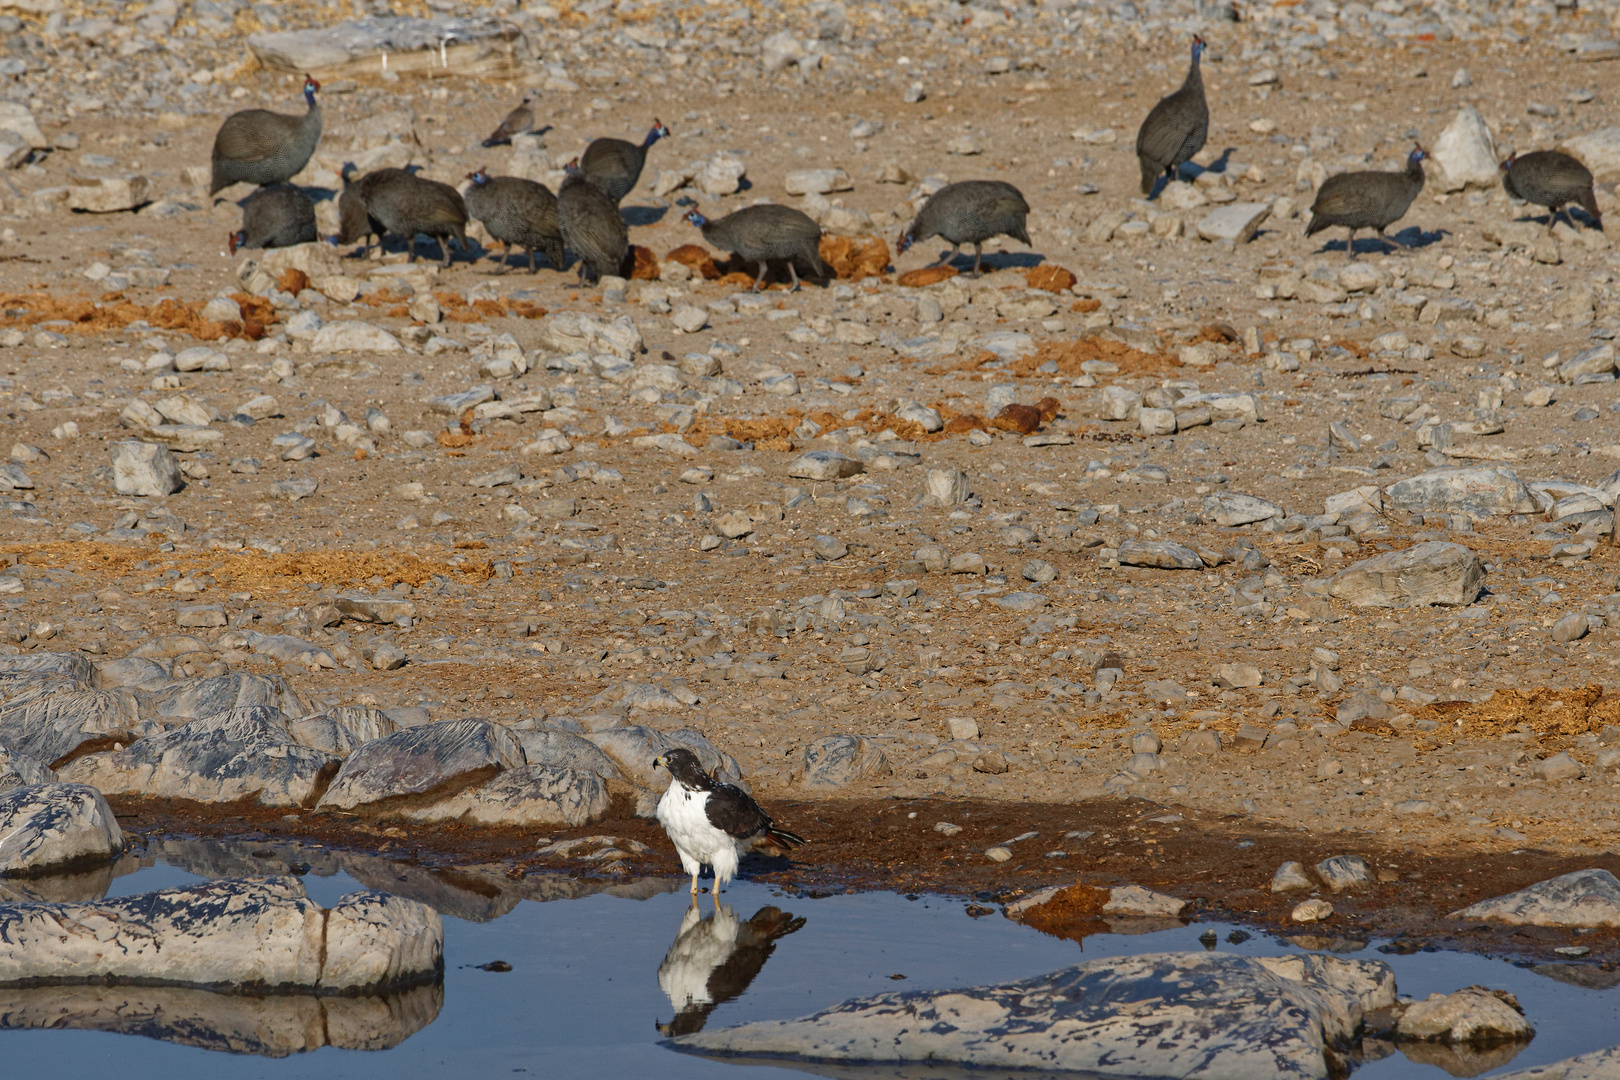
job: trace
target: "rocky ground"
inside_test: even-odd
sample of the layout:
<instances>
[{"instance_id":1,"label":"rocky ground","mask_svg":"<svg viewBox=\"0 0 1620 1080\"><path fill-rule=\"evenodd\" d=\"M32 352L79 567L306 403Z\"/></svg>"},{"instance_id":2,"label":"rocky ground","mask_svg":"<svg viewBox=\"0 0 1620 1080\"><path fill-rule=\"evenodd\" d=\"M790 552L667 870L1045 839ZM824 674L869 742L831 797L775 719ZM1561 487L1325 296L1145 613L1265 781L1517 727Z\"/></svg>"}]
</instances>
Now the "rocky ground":
<instances>
[{"instance_id":1,"label":"rocky ground","mask_svg":"<svg viewBox=\"0 0 1620 1080\"><path fill-rule=\"evenodd\" d=\"M282 710L249 733L309 766L278 798L309 807L355 745L430 721L491 719L472 777L535 763L538 732L574 734L625 756L674 732L700 732L767 804L832 796L1076 804L1129 794L1165 808L1430 856L1535 850L1575 859L1613 846L1620 706L1603 688L1615 667L1616 330L1607 236L1507 200L1489 164L1509 151L1568 145L1594 168L1605 208L1620 177L1620 131L1603 127L1617 78L1607 9L1530 4L1090 5L543 5L497 9L523 36L434 68L364 56L322 71L325 138L300 182L331 195L342 165L407 165L453 183L478 166L547 180L595 135L640 136L656 116L672 127L624 208L640 256L636 278L586 290L553 269L499 276L487 250L409 263L399 244L367 261L325 246L228 255L239 209L205 196L209 144L225 114L255 104L296 112L298 75L264 66L290 47L249 33L322 26L365 9L158 0L142 9L29 1L0 9L8 165L0 174L0 414L13 442L0 535L6 649L152 662L56 671L87 693L125 692L129 713L37 761L113 792L157 791L122 742L207 718L174 703L177 686L236 673L280 677L229 703ZM761 297L693 252L685 204L718 214L761 198L798 204L823 222L840 281ZM996 241L984 277L905 277L939 255L935 242L896 256L897 232L942 181L1008 178L1029 196L1031 247ZM1313 186L1332 171L1395 167L1415 138L1434 151L1427 186L1384 255L1364 235L1349 261L1341 233L1302 237ZM1192 32L1204 34L1212 128L1197 177L1144 202L1131 146L1142 114L1181 78ZM477 146L527 87L539 87L543 135L490 151ZM265 790L189 778L191 797L252 798ZM304 711L335 718L319 737L284 730ZM13 733L43 722L38 701L10 706ZM606 814L605 789L568 812ZM441 18L490 14L439 3Z\"/></svg>"}]
</instances>

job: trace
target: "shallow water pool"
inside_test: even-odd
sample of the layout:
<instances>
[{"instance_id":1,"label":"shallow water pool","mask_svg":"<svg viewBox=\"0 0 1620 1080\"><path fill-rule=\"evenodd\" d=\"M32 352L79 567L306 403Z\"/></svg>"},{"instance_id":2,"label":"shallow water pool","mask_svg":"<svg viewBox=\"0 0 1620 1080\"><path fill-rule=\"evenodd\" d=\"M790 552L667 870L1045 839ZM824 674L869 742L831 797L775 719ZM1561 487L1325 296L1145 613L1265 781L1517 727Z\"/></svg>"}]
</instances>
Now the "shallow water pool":
<instances>
[{"instance_id":1,"label":"shallow water pool","mask_svg":"<svg viewBox=\"0 0 1620 1080\"><path fill-rule=\"evenodd\" d=\"M1301 951L1297 945L1260 935L1233 944L1230 925L1199 923L1142 934L1099 934L1079 943L1051 938L993 913L974 919L965 900L872 893L813 898L737 881L723 896L719 915L706 895L694 916L682 880L640 880L605 886L560 879L526 880L519 895L483 877L440 875L375 858L277 846L170 840L120 864L121 875L61 885L68 893L123 895L249 872L301 872L310 897L327 906L355 888L387 888L431 903L446 915L443 983L380 999L239 996L176 988L66 987L0 990L0 1054L7 1075L23 1077L212 1078L645 1077L673 1080L803 1075L816 1069L722 1064L669 1050L663 1039L698 1027L801 1015L848 998L895 989L934 989L1020 979L1100 956L1204 948L1199 936L1215 931L1218 949L1253 955ZM1479 1074L1549 1062L1620 1042L1620 990L1603 988L1620 975L1581 965L1533 968L1456 953L1381 954L1376 940L1354 955L1389 962L1403 995L1417 997L1478 983L1515 992L1539 1033L1529 1044L1474 1055L1372 1048L1355 1075L1370 1080ZM845 1069L825 1075L903 1075ZM511 964L510 972L480 969L494 960ZM52 894L47 881L28 884L37 895Z\"/></svg>"}]
</instances>

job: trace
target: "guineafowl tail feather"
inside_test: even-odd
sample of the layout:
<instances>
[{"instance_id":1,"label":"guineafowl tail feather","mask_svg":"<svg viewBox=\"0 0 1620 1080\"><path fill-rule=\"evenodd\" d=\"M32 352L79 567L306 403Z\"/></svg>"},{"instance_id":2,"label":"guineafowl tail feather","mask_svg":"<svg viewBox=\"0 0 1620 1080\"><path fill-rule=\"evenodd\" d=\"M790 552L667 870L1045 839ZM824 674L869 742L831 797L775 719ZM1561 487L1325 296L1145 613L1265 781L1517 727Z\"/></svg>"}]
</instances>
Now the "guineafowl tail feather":
<instances>
[{"instance_id":1,"label":"guineafowl tail feather","mask_svg":"<svg viewBox=\"0 0 1620 1080\"><path fill-rule=\"evenodd\" d=\"M1319 231L1327 226L1327 222L1319 216L1313 214L1311 219L1306 228L1305 235L1308 237Z\"/></svg>"},{"instance_id":2,"label":"guineafowl tail feather","mask_svg":"<svg viewBox=\"0 0 1620 1080\"><path fill-rule=\"evenodd\" d=\"M1579 198L1579 203L1586 212L1601 229L1602 218L1593 191L1589 188L1582 192Z\"/></svg>"}]
</instances>

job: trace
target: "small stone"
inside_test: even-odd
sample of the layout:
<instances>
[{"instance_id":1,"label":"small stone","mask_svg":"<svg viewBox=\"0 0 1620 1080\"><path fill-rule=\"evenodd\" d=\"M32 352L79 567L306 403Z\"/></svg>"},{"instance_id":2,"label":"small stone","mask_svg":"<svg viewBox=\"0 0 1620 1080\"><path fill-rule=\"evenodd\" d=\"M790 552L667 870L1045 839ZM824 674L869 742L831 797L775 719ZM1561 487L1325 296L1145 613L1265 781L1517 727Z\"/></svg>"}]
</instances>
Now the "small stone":
<instances>
[{"instance_id":1,"label":"small stone","mask_svg":"<svg viewBox=\"0 0 1620 1080\"><path fill-rule=\"evenodd\" d=\"M179 491L185 486L177 460L168 448L160 444L127 440L114 443L112 449L115 489L119 494L141 496L166 496Z\"/></svg>"},{"instance_id":2,"label":"small stone","mask_svg":"<svg viewBox=\"0 0 1620 1080\"><path fill-rule=\"evenodd\" d=\"M1279 866L1272 879L1270 889L1274 893L1303 890L1308 890L1314 887L1314 883L1308 876L1302 863L1295 861L1288 861Z\"/></svg>"},{"instance_id":3,"label":"small stone","mask_svg":"<svg viewBox=\"0 0 1620 1080\"><path fill-rule=\"evenodd\" d=\"M991 861L999 863L1009 861L1013 856L1012 850L1004 846L995 846L986 850L985 854Z\"/></svg>"},{"instance_id":4,"label":"small stone","mask_svg":"<svg viewBox=\"0 0 1620 1080\"><path fill-rule=\"evenodd\" d=\"M839 479L865 472L865 465L859 460L831 451L818 451L806 452L789 464L788 473L789 477L822 481Z\"/></svg>"},{"instance_id":5,"label":"small stone","mask_svg":"<svg viewBox=\"0 0 1620 1080\"><path fill-rule=\"evenodd\" d=\"M182 605L177 611L177 623L179 627L194 628L222 627L228 624L222 605Z\"/></svg>"},{"instance_id":6,"label":"small stone","mask_svg":"<svg viewBox=\"0 0 1620 1080\"><path fill-rule=\"evenodd\" d=\"M125 178L103 178L94 184L69 186L64 204L70 209L96 213L107 213L133 210L149 201L152 184L146 177L137 175Z\"/></svg>"},{"instance_id":7,"label":"small stone","mask_svg":"<svg viewBox=\"0 0 1620 1080\"><path fill-rule=\"evenodd\" d=\"M701 308L688 304L683 304L675 308L671 316L671 322L684 333L690 334L699 332L708 325L708 318L706 312Z\"/></svg>"},{"instance_id":8,"label":"small stone","mask_svg":"<svg viewBox=\"0 0 1620 1080\"><path fill-rule=\"evenodd\" d=\"M787 193L791 195L822 194L853 190L854 184L846 171L840 168L822 168L816 169L790 171L784 177L784 186Z\"/></svg>"},{"instance_id":9,"label":"small stone","mask_svg":"<svg viewBox=\"0 0 1620 1080\"><path fill-rule=\"evenodd\" d=\"M1025 580L1038 584L1044 584L1053 581L1057 575L1056 569L1049 563L1040 559L1031 559L1026 562L1021 570L1021 575Z\"/></svg>"},{"instance_id":10,"label":"small stone","mask_svg":"<svg viewBox=\"0 0 1620 1080\"><path fill-rule=\"evenodd\" d=\"M1137 566L1164 569L1199 570L1204 569L1204 562L1196 552L1182 544L1169 541L1144 541L1128 540L1121 544L1116 555L1121 565Z\"/></svg>"},{"instance_id":11,"label":"small stone","mask_svg":"<svg viewBox=\"0 0 1620 1080\"><path fill-rule=\"evenodd\" d=\"M1566 752L1561 752L1535 763L1532 770L1537 777L1550 782L1577 779L1583 774L1583 767Z\"/></svg>"},{"instance_id":12,"label":"small stone","mask_svg":"<svg viewBox=\"0 0 1620 1080\"><path fill-rule=\"evenodd\" d=\"M1487 1044L1495 1046L1503 1042L1528 1040L1536 1033L1512 995L1478 986L1472 986L1451 994L1432 993L1426 1000L1411 1003L1400 1016L1395 1029L1396 1041L1441 1042L1451 1044ZM1563 1074L1563 1069L1554 1066L1548 1069L1535 1071L1550 1075Z\"/></svg>"},{"instance_id":13,"label":"small stone","mask_svg":"<svg viewBox=\"0 0 1620 1080\"><path fill-rule=\"evenodd\" d=\"M1372 869L1365 859L1356 855L1343 855L1327 859L1317 864L1315 868L1318 875L1329 887L1335 893L1368 884L1373 881Z\"/></svg>"},{"instance_id":14,"label":"small stone","mask_svg":"<svg viewBox=\"0 0 1620 1080\"><path fill-rule=\"evenodd\" d=\"M812 541L812 551L817 559L830 562L843 558L848 552L848 546L842 540L835 536L823 534L815 537Z\"/></svg>"},{"instance_id":15,"label":"small stone","mask_svg":"<svg viewBox=\"0 0 1620 1080\"><path fill-rule=\"evenodd\" d=\"M1229 688L1248 688L1261 686L1263 679L1262 672L1254 665L1241 662L1222 664L1219 670L1219 677Z\"/></svg>"},{"instance_id":16,"label":"small stone","mask_svg":"<svg viewBox=\"0 0 1620 1080\"><path fill-rule=\"evenodd\" d=\"M969 717L957 716L945 718L945 723L950 734L951 740L975 740L979 738L980 732L976 719Z\"/></svg>"},{"instance_id":17,"label":"small stone","mask_svg":"<svg viewBox=\"0 0 1620 1080\"><path fill-rule=\"evenodd\" d=\"M1304 901L1294 907L1291 913L1291 918L1294 922L1303 923L1319 922L1330 918L1334 912L1333 905L1324 899L1318 898L1313 898Z\"/></svg>"},{"instance_id":18,"label":"small stone","mask_svg":"<svg viewBox=\"0 0 1620 1080\"><path fill-rule=\"evenodd\" d=\"M938 506L956 506L966 501L971 495L969 479L966 473L953 469L929 469L925 475L926 498Z\"/></svg>"},{"instance_id":19,"label":"small stone","mask_svg":"<svg viewBox=\"0 0 1620 1080\"><path fill-rule=\"evenodd\" d=\"M1476 554L1460 544L1430 540L1403 550L1387 552L1353 564L1334 576L1328 586L1329 594L1359 607L1388 607L1440 605L1461 606L1472 604L1478 596L1485 579L1484 564Z\"/></svg>"},{"instance_id":20,"label":"small stone","mask_svg":"<svg viewBox=\"0 0 1620 1080\"><path fill-rule=\"evenodd\" d=\"M1217 208L1202 218L1197 225L1197 233L1204 240L1214 242L1245 243L1252 239L1259 227L1270 214L1270 205L1262 203L1231 203Z\"/></svg>"},{"instance_id":21,"label":"small stone","mask_svg":"<svg viewBox=\"0 0 1620 1080\"><path fill-rule=\"evenodd\" d=\"M377 643L372 652L370 662L374 670L383 671L395 670L405 665L408 659L407 655L403 649L391 642L384 641Z\"/></svg>"},{"instance_id":22,"label":"small stone","mask_svg":"<svg viewBox=\"0 0 1620 1080\"><path fill-rule=\"evenodd\" d=\"M467 482L467 486L477 488L492 488L514 484L522 479L522 473L517 465L508 465L470 478Z\"/></svg>"},{"instance_id":23,"label":"small stone","mask_svg":"<svg viewBox=\"0 0 1620 1080\"><path fill-rule=\"evenodd\" d=\"M1571 612L1558 619L1551 629L1552 640L1559 643L1566 643L1579 640L1588 634L1591 622L1586 614L1579 612Z\"/></svg>"},{"instance_id":24,"label":"small stone","mask_svg":"<svg viewBox=\"0 0 1620 1080\"><path fill-rule=\"evenodd\" d=\"M1027 612L1039 610L1047 606L1050 602L1049 598L1039 593L1024 591L1017 591L1006 595L994 598L991 602L1001 610L1015 612Z\"/></svg>"},{"instance_id":25,"label":"small stone","mask_svg":"<svg viewBox=\"0 0 1620 1080\"><path fill-rule=\"evenodd\" d=\"M976 772L991 775L1000 775L1009 771L1009 765L1004 755L998 752L990 751L977 756L972 764L972 769Z\"/></svg>"},{"instance_id":26,"label":"small stone","mask_svg":"<svg viewBox=\"0 0 1620 1080\"><path fill-rule=\"evenodd\" d=\"M735 539L748 535L754 531L754 523L746 512L739 510L734 510L718 516L714 519L713 526L716 532L721 536L727 539Z\"/></svg>"}]
</instances>

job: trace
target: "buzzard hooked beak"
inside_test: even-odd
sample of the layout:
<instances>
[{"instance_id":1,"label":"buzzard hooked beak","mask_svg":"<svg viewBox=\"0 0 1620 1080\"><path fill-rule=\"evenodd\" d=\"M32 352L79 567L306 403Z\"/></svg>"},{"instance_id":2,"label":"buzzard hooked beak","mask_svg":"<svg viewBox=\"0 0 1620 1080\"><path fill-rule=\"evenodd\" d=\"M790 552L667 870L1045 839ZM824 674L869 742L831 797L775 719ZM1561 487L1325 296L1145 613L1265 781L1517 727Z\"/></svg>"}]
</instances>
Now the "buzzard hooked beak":
<instances>
[{"instance_id":1,"label":"buzzard hooked beak","mask_svg":"<svg viewBox=\"0 0 1620 1080\"><path fill-rule=\"evenodd\" d=\"M655 758L652 764L654 769L667 765L663 756L660 756Z\"/></svg>"}]
</instances>

